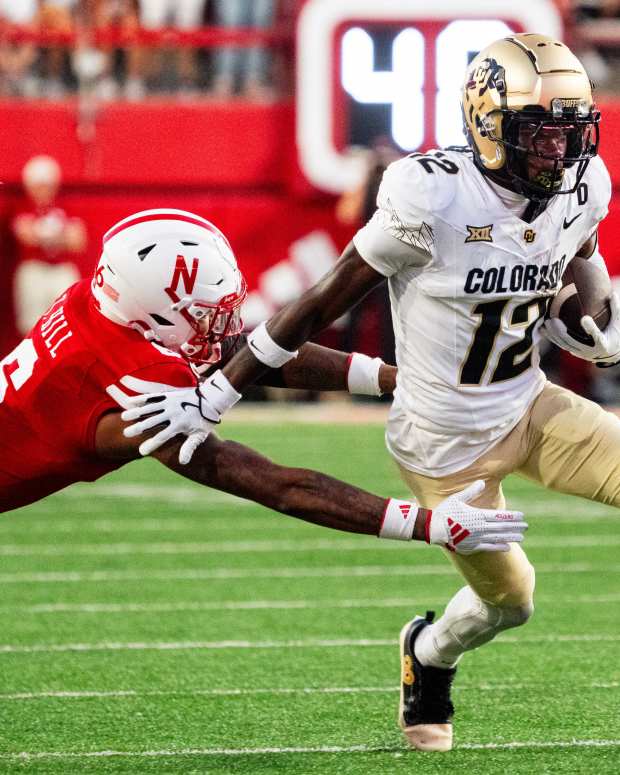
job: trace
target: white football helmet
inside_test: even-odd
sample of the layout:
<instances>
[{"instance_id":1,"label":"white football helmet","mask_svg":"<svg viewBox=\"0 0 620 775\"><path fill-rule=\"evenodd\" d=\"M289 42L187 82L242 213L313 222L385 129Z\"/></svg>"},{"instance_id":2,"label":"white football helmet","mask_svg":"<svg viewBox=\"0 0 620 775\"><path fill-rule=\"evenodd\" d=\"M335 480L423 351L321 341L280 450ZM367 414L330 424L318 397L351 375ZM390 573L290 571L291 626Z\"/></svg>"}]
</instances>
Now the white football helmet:
<instances>
[{"instance_id":1,"label":"white football helmet","mask_svg":"<svg viewBox=\"0 0 620 775\"><path fill-rule=\"evenodd\" d=\"M220 359L222 339L242 331L240 307L246 296L246 284L227 239L215 226L205 219L192 213L173 209L156 209L139 212L123 219L103 236L103 251L93 278L92 292L101 313L116 323L134 328L146 337L183 356L194 364L214 363Z\"/></svg>"}]
</instances>

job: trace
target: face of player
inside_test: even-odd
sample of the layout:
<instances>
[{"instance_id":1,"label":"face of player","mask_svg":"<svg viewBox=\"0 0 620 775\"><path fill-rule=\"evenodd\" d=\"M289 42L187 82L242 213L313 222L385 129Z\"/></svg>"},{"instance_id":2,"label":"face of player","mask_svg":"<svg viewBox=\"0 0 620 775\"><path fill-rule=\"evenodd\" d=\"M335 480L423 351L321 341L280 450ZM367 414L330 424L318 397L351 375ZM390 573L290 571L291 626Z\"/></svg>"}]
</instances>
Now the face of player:
<instances>
[{"instance_id":1,"label":"face of player","mask_svg":"<svg viewBox=\"0 0 620 775\"><path fill-rule=\"evenodd\" d=\"M239 307L231 311L223 311L218 308L209 308L205 317L196 321L193 326L196 334L188 340L187 344L198 349L189 356L190 361L201 363L214 363L220 360L222 343L227 337L231 337L240 333L243 327Z\"/></svg>"},{"instance_id":2,"label":"face of player","mask_svg":"<svg viewBox=\"0 0 620 775\"><path fill-rule=\"evenodd\" d=\"M544 184L544 180L556 169L560 170L564 167L562 161L566 155L568 145L569 133L572 127L544 126L534 123L520 125L518 137L519 146L528 152L528 175L530 181Z\"/></svg>"}]
</instances>

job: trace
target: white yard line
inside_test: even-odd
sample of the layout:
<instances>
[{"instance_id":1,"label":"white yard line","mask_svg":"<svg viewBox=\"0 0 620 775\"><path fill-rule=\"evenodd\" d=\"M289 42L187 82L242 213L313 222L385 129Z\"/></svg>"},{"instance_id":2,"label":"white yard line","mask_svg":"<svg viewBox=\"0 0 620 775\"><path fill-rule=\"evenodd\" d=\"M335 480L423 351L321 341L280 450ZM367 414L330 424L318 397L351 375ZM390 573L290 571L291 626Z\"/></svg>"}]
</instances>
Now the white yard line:
<instances>
[{"instance_id":1,"label":"white yard line","mask_svg":"<svg viewBox=\"0 0 620 775\"><path fill-rule=\"evenodd\" d=\"M78 613L83 614L171 613L205 611L300 610L311 609L374 609L399 608L412 609L412 598L380 598L376 599L309 600L271 600L159 602L149 603L137 602L115 603L63 603L37 604L25 606L0 606L0 613L17 615ZM570 606L578 604L597 605L620 603L620 593L616 594L563 596L555 595L536 595L536 604L566 605ZM447 601L425 600L425 606L440 606Z\"/></svg>"},{"instance_id":2,"label":"white yard line","mask_svg":"<svg viewBox=\"0 0 620 775\"><path fill-rule=\"evenodd\" d=\"M395 639L331 639L309 638L311 639L250 641L240 640L205 641L155 642L120 642L37 644L23 645L0 644L0 654L18 653L22 654L39 653L88 652L111 651L135 651L218 650L275 649L284 648L289 649L310 648L369 647L391 646L396 644Z\"/></svg>"},{"instance_id":3,"label":"white yard line","mask_svg":"<svg viewBox=\"0 0 620 775\"><path fill-rule=\"evenodd\" d=\"M239 697L260 695L277 696L281 695L350 694L383 693L393 693L399 691L398 687L390 686L388 687L308 687L292 688L216 689L158 690L86 691L30 692L0 694L0 701L36 700L41 699L61 699L74 700L94 698L126 698L184 696Z\"/></svg>"},{"instance_id":4,"label":"white yard line","mask_svg":"<svg viewBox=\"0 0 620 775\"><path fill-rule=\"evenodd\" d=\"M137 502L146 499L162 502L189 502L207 505L239 504L244 500L230 494L198 485L190 486L181 483L168 485L156 484L94 482L96 483L74 485L53 496L55 502L65 498L72 500L82 499L86 501L99 498L112 498L131 499Z\"/></svg>"},{"instance_id":5,"label":"white yard line","mask_svg":"<svg viewBox=\"0 0 620 775\"><path fill-rule=\"evenodd\" d=\"M139 501L150 500L161 503L193 503L205 505L232 505L248 502L233 495L205 487L185 483L169 484L128 482L122 483L101 481L87 484L79 483L51 496L47 503L54 511L58 511L58 502L66 499L71 501L115 498ZM510 499L510 507L541 516L548 516L550 521L565 522L566 518L574 515L576 523L580 519L588 519L588 514L596 514L596 518L613 517L614 509L597 503L575 498L555 497L546 491L543 501L538 493L523 495ZM403 490L392 497L408 498L407 491ZM86 514L82 520L75 520L78 524L88 519ZM48 525L53 528L53 521Z\"/></svg>"},{"instance_id":6,"label":"white yard line","mask_svg":"<svg viewBox=\"0 0 620 775\"><path fill-rule=\"evenodd\" d=\"M28 645L14 644L0 644L0 654L22 654L45 653L125 651L163 651L230 650L300 649L353 647L358 648L394 646L398 643L393 638L385 639L308 638L295 640L274 640L256 641L244 640L155 642L120 642L108 641L89 643L65 643L51 644L37 643ZM552 634L537 636L516 636L500 635L494 643L542 644L547 643L620 643L620 634L616 635L604 633L588 633L586 634Z\"/></svg>"},{"instance_id":7,"label":"white yard line","mask_svg":"<svg viewBox=\"0 0 620 775\"><path fill-rule=\"evenodd\" d=\"M18 518L10 522L10 516L0 522L0 536L5 533L9 533L17 535L27 535L38 532L44 533L48 536L52 536L57 533L75 533L80 536L85 533L132 532L190 532L198 530L210 531L215 527L226 527L225 520L218 520L210 519L207 524L204 515L197 514L195 518L178 519L174 518L141 519L137 518L117 519L99 519L91 520L79 517L74 519L22 520ZM57 505L53 512L58 513ZM247 524L250 525L250 519L246 519ZM217 524L223 521L223 525Z\"/></svg>"},{"instance_id":8,"label":"white yard line","mask_svg":"<svg viewBox=\"0 0 620 775\"><path fill-rule=\"evenodd\" d=\"M190 542L131 543L127 542L106 544L32 545L0 545L0 556L8 557L31 556L76 556L153 555L218 554L254 553L320 551L348 551L378 548L379 544L370 546L360 538L356 540L329 539L269 540L246 541Z\"/></svg>"},{"instance_id":9,"label":"white yard line","mask_svg":"<svg viewBox=\"0 0 620 775\"><path fill-rule=\"evenodd\" d=\"M23 701L51 699L70 700L93 699L137 699L145 697L192 697L196 696L215 697L241 697L261 695L274 696L308 695L359 694L390 694L399 692L398 686L384 686L382 687L303 687L285 688L281 687L246 689L237 688L225 689L147 690L73 691L23 692L0 694L0 701ZM544 686L538 681L519 683L483 683L475 685L461 685L453 688L455 692L468 691L496 692L501 691L521 691L532 688L544 690ZM581 689L620 689L620 682L595 682L576 684L571 680L571 687Z\"/></svg>"},{"instance_id":10,"label":"white yard line","mask_svg":"<svg viewBox=\"0 0 620 775\"><path fill-rule=\"evenodd\" d=\"M456 746L456 750L503 750L526 749L552 749L589 748L616 747L620 746L620 740L582 740L574 739L567 741L516 741L500 743L479 743L461 744Z\"/></svg>"},{"instance_id":11,"label":"white yard line","mask_svg":"<svg viewBox=\"0 0 620 775\"><path fill-rule=\"evenodd\" d=\"M46 544L30 545L0 544L0 557L86 556L153 555L276 553L375 551L411 551L411 547L394 542L379 542L358 537L350 539L336 538L318 539L286 539L241 541L235 540L211 542L176 542L172 541L152 543L131 542L53 545ZM607 547L620 546L620 536L591 535L527 538L527 547L531 549L554 549Z\"/></svg>"},{"instance_id":12,"label":"white yard line","mask_svg":"<svg viewBox=\"0 0 620 775\"><path fill-rule=\"evenodd\" d=\"M385 565L336 567L332 566L304 567L246 568L182 569L155 571L77 571L0 573L0 584L45 583L66 583L183 580L187 581L206 580L331 578L390 577L447 576L457 578L456 571L448 564L423 565L412 562L410 566ZM620 573L620 564L606 564L591 562L572 563L539 563L536 567L537 573L564 573L569 574L592 573Z\"/></svg>"},{"instance_id":13,"label":"white yard line","mask_svg":"<svg viewBox=\"0 0 620 775\"><path fill-rule=\"evenodd\" d=\"M201 532L203 536L208 535L214 530L221 531L227 530L237 535L242 531L247 534L250 530L263 535L265 529L280 532L284 529L294 530L299 527L298 523L284 521L277 515L264 514L260 517L238 517L233 523L229 512L219 513L199 513L187 514L180 518L172 517L151 518L145 519L128 516L122 519L90 519L86 516L59 520L54 517L44 520L28 520L17 517L11 521L11 514L3 515L0 525L0 538L9 534L13 540L30 537L34 533L42 533L56 542L58 534L74 534L82 538L85 534L120 533L147 533L151 532L170 533L182 532L193 533ZM543 523L538 521L541 517L534 516L521 506L530 522L530 530L526 537L527 542L535 538L539 528L560 524L580 525L609 520L616 516L607 512L596 514L583 514L573 518L552 516ZM59 509L57 504L51 513L57 516Z\"/></svg>"},{"instance_id":14,"label":"white yard line","mask_svg":"<svg viewBox=\"0 0 620 775\"><path fill-rule=\"evenodd\" d=\"M129 758L158 758L192 756L203 756L236 757L262 755L327 754L354 753L387 753L405 755L412 753L401 746L395 747L356 745L355 746L277 747L251 748L195 748L141 751L81 751L25 752L4 753L0 754L0 760L24 761L50 759L110 758L114 757ZM563 741L514 741L499 743L464 743L456 746L455 751L534 749L609 748L620 747L620 739L600 740L584 740L574 739Z\"/></svg>"},{"instance_id":15,"label":"white yard line","mask_svg":"<svg viewBox=\"0 0 620 775\"><path fill-rule=\"evenodd\" d=\"M82 613L90 614L107 613L172 613L188 611L288 610L323 609L350 609L411 607L411 599L387 599L383 600L343 600L339 601L327 600L280 600L181 602L139 603L87 603L77 604L65 603L39 604L28 606L0 606L0 613L31 614Z\"/></svg>"}]
</instances>

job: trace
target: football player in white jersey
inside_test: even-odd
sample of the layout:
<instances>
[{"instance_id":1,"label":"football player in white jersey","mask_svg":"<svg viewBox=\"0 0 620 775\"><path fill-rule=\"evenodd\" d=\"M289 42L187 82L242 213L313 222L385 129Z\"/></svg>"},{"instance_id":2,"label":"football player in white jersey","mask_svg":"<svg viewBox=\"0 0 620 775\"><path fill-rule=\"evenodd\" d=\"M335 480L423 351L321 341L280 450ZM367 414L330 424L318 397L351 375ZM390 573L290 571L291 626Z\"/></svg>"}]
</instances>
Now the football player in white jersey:
<instances>
[{"instance_id":1,"label":"football player in white jersey","mask_svg":"<svg viewBox=\"0 0 620 775\"><path fill-rule=\"evenodd\" d=\"M606 268L597 246L597 225L607 214L611 180L598 154L599 114L593 101L591 83L580 62L562 42L537 34L520 34L492 43L473 60L465 76L462 104L468 147L413 154L392 164L384 174L375 215L356 235L337 265L317 285L257 329L220 375L239 391L265 369L295 355L296 348L343 313L386 277L389 283L399 372L386 435L387 446L420 504L430 508L478 478L487 482L477 504L500 509L504 504L501 479L513 472L560 491L620 507L620 420L593 403L548 382L539 367L538 344L544 327L553 341L602 367L620 362L620 303L613 297L611 321L603 332L587 317L581 323L592 337L592 346L576 342L557 319L543 324L549 301L559 289L563 271L576 254ZM452 747L451 683L461 654L488 642L503 630L524 624L533 612L534 571L520 545L503 554L449 555L467 584L454 596L439 619L415 617L401 632L402 673L400 723L410 744L419 750L445 751ZM175 402L169 400L169 419L174 424ZM207 404L213 388L203 386Z\"/></svg>"}]
</instances>

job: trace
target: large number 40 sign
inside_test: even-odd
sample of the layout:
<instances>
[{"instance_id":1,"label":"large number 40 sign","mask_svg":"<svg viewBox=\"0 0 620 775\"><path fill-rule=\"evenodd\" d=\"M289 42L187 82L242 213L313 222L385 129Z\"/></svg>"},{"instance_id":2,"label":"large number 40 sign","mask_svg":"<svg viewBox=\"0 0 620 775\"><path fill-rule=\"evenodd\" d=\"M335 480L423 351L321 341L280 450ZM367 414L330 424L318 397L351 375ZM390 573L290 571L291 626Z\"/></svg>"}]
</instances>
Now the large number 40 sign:
<instances>
[{"instance_id":1,"label":"large number 40 sign","mask_svg":"<svg viewBox=\"0 0 620 775\"><path fill-rule=\"evenodd\" d=\"M359 106L386 105L390 119L383 130L404 151L463 143L459 96L465 70L473 55L492 41L516 31L528 30L562 37L561 19L552 0L510 5L503 0L439 0L426 4L403 0L307 0L299 17L297 49L297 142L302 170L311 183L328 191L339 192L358 184L363 171L363 161L347 151L347 98ZM391 66L379 66L373 33L381 24L395 29L391 50Z\"/></svg>"}]
</instances>

